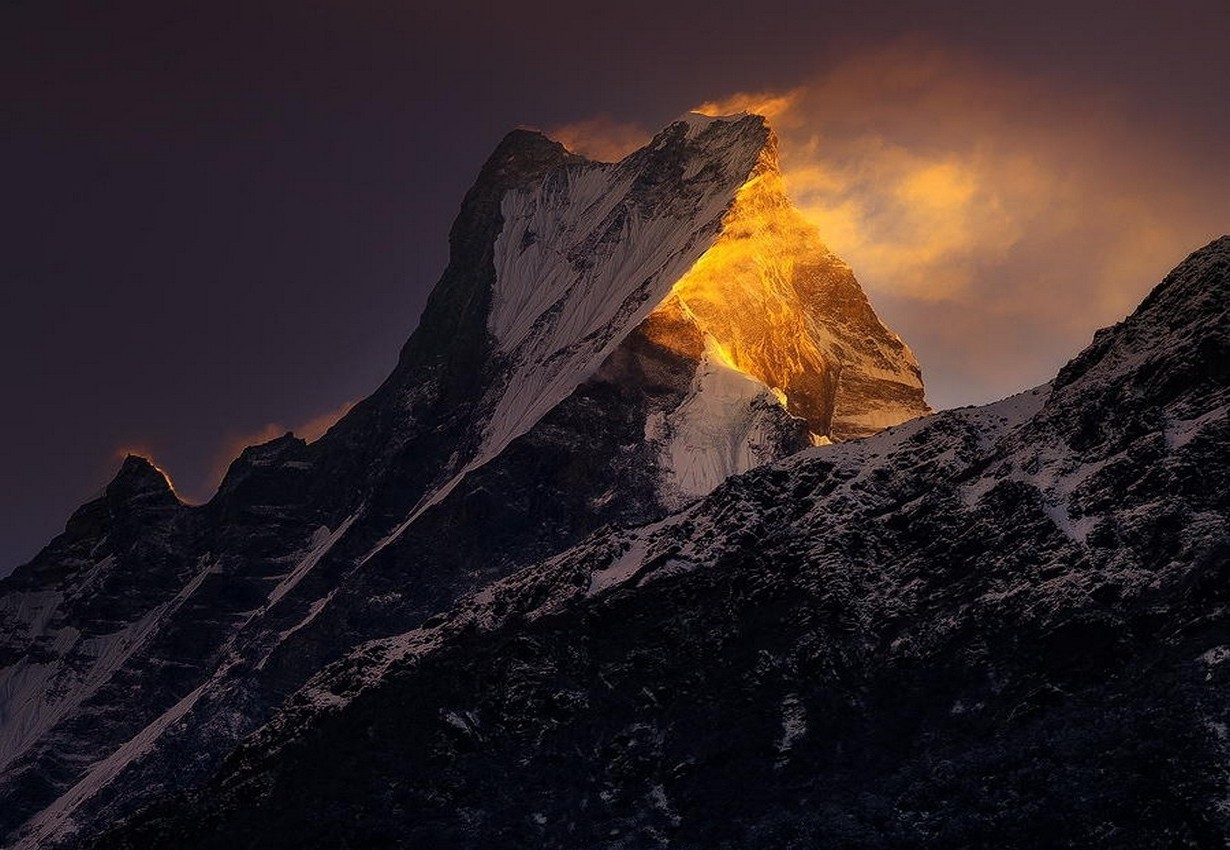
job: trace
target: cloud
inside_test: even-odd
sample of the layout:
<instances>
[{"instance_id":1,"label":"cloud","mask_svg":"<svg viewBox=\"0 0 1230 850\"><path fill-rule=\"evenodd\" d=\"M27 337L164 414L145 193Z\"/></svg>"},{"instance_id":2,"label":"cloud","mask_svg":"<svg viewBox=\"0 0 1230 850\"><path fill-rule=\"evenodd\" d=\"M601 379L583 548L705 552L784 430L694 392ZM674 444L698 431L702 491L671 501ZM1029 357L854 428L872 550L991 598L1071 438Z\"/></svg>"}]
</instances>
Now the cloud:
<instances>
[{"instance_id":1,"label":"cloud","mask_svg":"<svg viewBox=\"0 0 1230 850\"><path fill-rule=\"evenodd\" d=\"M290 432L311 443L322 436L357 403L352 399L332 409L311 417L292 427L277 423L268 423L257 429L233 435L225 440L216 453L202 490L209 494L215 492L232 462L248 447L268 442Z\"/></svg>"},{"instance_id":2,"label":"cloud","mask_svg":"<svg viewBox=\"0 0 1230 850\"><path fill-rule=\"evenodd\" d=\"M1168 269L1230 225L1230 200L1186 150L1183 135L1172 128L1147 126L1120 110L1113 92L1060 86L1047 78L1017 76L980 59L914 39L850 56L789 90L736 94L701 105L706 113L766 109L777 132L787 188L798 206L817 224L826 243L853 267L880 312L915 349L922 363L932 403L941 407L990 400L1043 381L1086 343L1093 330L1121 318Z\"/></svg>"},{"instance_id":3,"label":"cloud","mask_svg":"<svg viewBox=\"0 0 1230 850\"><path fill-rule=\"evenodd\" d=\"M606 113L584 120L556 127L547 131L549 137L558 141L571 151L594 160L605 162L615 162L644 145L650 140L652 133L636 124L618 121Z\"/></svg>"},{"instance_id":4,"label":"cloud","mask_svg":"<svg viewBox=\"0 0 1230 850\"><path fill-rule=\"evenodd\" d=\"M794 109L805 90L800 88L783 92L739 92L716 100L704 102L690 110L704 115L716 117L741 113L759 114L784 126L793 122Z\"/></svg>"}]
</instances>

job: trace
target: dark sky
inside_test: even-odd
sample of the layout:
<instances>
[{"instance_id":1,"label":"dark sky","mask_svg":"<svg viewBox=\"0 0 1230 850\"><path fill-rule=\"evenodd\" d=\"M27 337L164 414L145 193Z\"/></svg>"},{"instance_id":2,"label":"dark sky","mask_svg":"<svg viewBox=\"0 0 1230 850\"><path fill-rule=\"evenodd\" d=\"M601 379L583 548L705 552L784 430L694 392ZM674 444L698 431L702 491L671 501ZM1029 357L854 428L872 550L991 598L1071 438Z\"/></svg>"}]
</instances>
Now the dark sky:
<instances>
[{"instance_id":1,"label":"dark sky","mask_svg":"<svg viewBox=\"0 0 1230 850\"><path fill-rule=\"evenodd\" d=\"M126 448L150 453L190 498L206 499L219 471L243 443L317 423L374 388L391 367L445 261L447 227L479 166L503 133L520 123L550 129L584 122L624 135L651 131L693 106L742 92L795 93L781 129L788 179L865 283L882 313L916 349L937 406L986 400L1042 381L1100 325L1121 317L1157 277L1191 250L1230 227L1229 2L818 2L428 3L388 0L164 2L9 0L0 5L0 164L3 434L0 575L36 553L76 506L107 482Z\"/></svg>"}]
</instances>

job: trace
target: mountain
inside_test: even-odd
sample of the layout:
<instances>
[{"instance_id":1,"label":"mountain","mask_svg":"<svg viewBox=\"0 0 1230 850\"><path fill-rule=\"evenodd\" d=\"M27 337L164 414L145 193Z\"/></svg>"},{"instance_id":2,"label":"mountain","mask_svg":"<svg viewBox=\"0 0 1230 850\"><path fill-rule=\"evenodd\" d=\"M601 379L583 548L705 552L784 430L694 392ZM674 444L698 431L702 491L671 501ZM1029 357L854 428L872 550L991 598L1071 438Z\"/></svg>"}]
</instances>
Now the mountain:
<instances>
[{"instance_id":1,"label":"mountain","mask_svg":"<svg viewBox=\"0 0 1230 850\"><path fill-rule=\"evenodd\" d=\"M1050 383L988 406L945 411L858 441L815 448L731 478L698 503L640 528L602 529L566 551L503 578L403 634L368 643L316 674L204 784L165 798L101 836L97 848L334 847L1221 847L1230 831L1230 417L1230 235L1189 256L1123 323L1105 330Z\"/></svg>"},{"instance_id":2,"label":"mountain","mask_svg":"<svg viewBox=\"0 0 1230 850\"><path fill-rule=\"evenodd\" d=\"M817 444L859 437L928 412L917 362L905 344L879 321L847 266L829 252L784 196L772 134L760 116L689 117L668 126L645 147L615 164L586 161L538 133L515 130L498 145L464 199L450 234L450 261L388 380L310 445L290 434L242 452L207 505L185 505L150 460L130 456L101 496L78 509L61 535L0 585L0 834L11 847L71 846L154 798L205 782L240 741L266 724L316 673L368 645L433 621L460 600L605 530L662 522L737 474Z\"/></svg>"}]
</instances>

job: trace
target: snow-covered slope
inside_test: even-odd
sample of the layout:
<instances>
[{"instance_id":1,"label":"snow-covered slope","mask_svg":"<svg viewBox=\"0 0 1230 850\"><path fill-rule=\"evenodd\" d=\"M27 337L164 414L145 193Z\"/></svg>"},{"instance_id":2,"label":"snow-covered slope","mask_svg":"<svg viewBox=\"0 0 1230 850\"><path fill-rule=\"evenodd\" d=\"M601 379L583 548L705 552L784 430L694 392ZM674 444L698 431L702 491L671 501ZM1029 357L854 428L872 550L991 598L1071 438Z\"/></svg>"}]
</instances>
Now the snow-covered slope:
<instances>
[{"instance_id":1,"label":"snow-covered slope","mask_svg":"<svg viewBox=\"0 0 1230 850\"><path fill-rule=\"evenodd\" d=\"M647 149L615 164L590 162L563 167L539 185L506 194L501 210L505 225L495 246L495 289L489 327L510 364L508 377L493 411L482 457L494 455L574 390L648 314L711 245L738 188L746 182L766 141L763 124L752 117L729 121L714 121L689 135L681 124L674 125L674 135L660 135ZM683 136L683 174L653 173L662 167L654 153ZM668 190L646 191L646 184L667 181Z\"/></svg>"},{"instance_id":2,"label":"snow-covered slope","mask_svg":"<svg viewBox=\"0 0 1230 850\"><path fill-rule=\"evenodd\" d=\"M676 504L682 505L710 492L728 477L777 458L778 443L774 439L781 420L773 414L779 400L762 384L730 365L715 341L707 337L705 350L688 396L670 416L661 416L647 423L645 436L649 443L662 445L659 457L665 491L677 494Z\"/></svg>"},{"instance_id":3,"label":"snow-covered slope","mask_svg":"<svg viewBox=\"0 0 1230 850\"><path fill-rule=\"evenodd\" d=\"M542 847L1221 846L1230 827L1226 804L1230 673L1230 236L1187 258L1124 323L1105 331L1051 383L988 406L941 412L858 442L815 448L733 478L681 512L635 530L608 529L556 556L494 583L413 631L366 644L317 675L203 787L165 800L104 836L98 848L223 847L239 839L309 847L386 842L446 848L499 844Z\"/></svg>"}]
</instances>

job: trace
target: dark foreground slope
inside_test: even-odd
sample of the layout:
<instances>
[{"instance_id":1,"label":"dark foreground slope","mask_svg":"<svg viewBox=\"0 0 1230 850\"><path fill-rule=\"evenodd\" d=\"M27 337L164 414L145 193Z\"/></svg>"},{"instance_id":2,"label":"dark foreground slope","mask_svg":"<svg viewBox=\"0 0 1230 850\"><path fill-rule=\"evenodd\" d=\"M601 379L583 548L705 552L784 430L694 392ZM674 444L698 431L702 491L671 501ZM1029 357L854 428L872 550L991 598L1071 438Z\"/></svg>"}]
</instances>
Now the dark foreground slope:
<instances>
[{"instance_id":1,"label":"dark foreground slope","mask_svg":"<svg viewBox=\"0 0 1230 850\"><path fill-rule=\"evenodd\" d=\"M506 579L414 632L371 644L322 672L199 789L166 799L99 838L96 847L773 847L1012 846L1221 847L1230 824L1230 314L1230 236L1189 257L1122 324L1102 332L1051 384L988 407L945 412L857 443L817 449L733 479L695 507L641 530L598 534L563 555Z\"/></svg>"}]
</instances>

